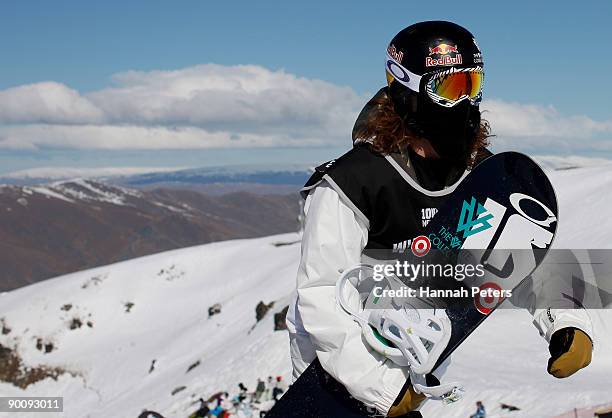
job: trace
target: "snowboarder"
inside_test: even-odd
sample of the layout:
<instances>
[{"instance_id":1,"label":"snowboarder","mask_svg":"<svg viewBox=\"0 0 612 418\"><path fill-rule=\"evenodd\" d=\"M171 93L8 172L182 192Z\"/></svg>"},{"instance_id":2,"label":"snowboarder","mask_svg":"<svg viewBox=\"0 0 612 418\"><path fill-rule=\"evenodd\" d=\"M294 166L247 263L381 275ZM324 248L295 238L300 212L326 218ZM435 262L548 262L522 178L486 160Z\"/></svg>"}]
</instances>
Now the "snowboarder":
<instances>
[{"instance_id":1,"label":"snowboarder","mask_svg":"<svg viewBox=\"0 0 612 418\"><path fill-rule=\"evenodd\" d=\"M477 409L475 414L471 415L470 418L486 418L486 413L485 408L482 402L481 401L477 401L476 404Z\"/></svg>"},{"instance_id":2,"label":"snowboarder","mask_svg":"<svg viewBox=\"0 0 612 418\"><path fill-rule=\"evenodd\" d=\"M256 402L260 402L262 401L262 397L265 390L265 383L259 378L258 377L255 393L255 397L254 401Z\"/></svg>"},{"instance_id":3,"label":"snowboarder","mask_svg":"<svg viewBox=\"0 0 612 418\"><path fill-rule=\"evenodd\" d=\"M213 403L215 406L210 409L209 414L214 417L223 418L227 411L231 407L231 403L228 399L229 396L227 392L217 392L208 399L208 404Z\"/></svg>"},{"instance_id":4,"label":"snowboarder","mask_svg":"<svg viewBox=\"0 0 612 418\"><path fill-rule=\"evenodd\" d=\"M278 398L283 394L285 390L284 383L282 380L282 376L277 376L276 378L276 382L272 390L272 395L274 402L278 401Z\"/></svg>"},{"instance_id":5,"label":"snowboarder","mask_svg":"<svg viewBox=\"0 0 612 418\"><path fill-rule=\"evenodd\" d=\"M386 68L387 84L365 106L358 118L353 131L353 148L342 156L319 166L302 190L306 217L296 291L287 315L294 380L314 361L326 376L325 382L333 393L345 393L355 409L365 416L373 410L391 417L420 417L418 410L427 396L433 396L445 367L428 376L433 389L417 392L413 386L408 368L393 363L364 343L360 326L338 307L334 292L336 282L343 271L360 263L362 254L375 249L409 248L412 239L422 234L427 223L474 165L492 154L487 150L490 128L479 111L484 73L483 57L473 35L463 27L449 22L433 21L414 24L398 33L387 47ZM583 310L558 310L537 311L533 321L550 344L549 373L556 377L569 376L590 363L592 346L590 321Z\"/></svg>"},{"instance_id":6,"label":"snowboarder","mask_svg":"<svg viewBox=\"0 0 612 418\"><path fill-rule=\"evenodd\" d=\"M192 418L206 418L210 410L208 407L208 402L203 399L204 398L199 398L198 400L200 404L199 408L189 417Z\"/></svg>"},{"instance_id":7,"label":"snowboarder","mask_svg":"<svg viewBox=\"0 0 612 418\"><path fill-rule=\"evenodd\" d=\"M238 385L239 389L239 393L238 398L240 402L244 401L247 397L248 393L248 390L246 386L241 382Z\"/></svg>"},{"instance_id":8,"label":"snowboarder","mask_svg":"<svg viewBox=\"0 0 612 418\"><path fill-rule=\"evenodd\" d=\"M267 384L265 386L264 392L262 396L262 400L264 401L268 401L272 400L273 396L272 394L273 392L274 383L273 378L272 376L268 376L267 380Z\"/></svg>"}]
</instances>

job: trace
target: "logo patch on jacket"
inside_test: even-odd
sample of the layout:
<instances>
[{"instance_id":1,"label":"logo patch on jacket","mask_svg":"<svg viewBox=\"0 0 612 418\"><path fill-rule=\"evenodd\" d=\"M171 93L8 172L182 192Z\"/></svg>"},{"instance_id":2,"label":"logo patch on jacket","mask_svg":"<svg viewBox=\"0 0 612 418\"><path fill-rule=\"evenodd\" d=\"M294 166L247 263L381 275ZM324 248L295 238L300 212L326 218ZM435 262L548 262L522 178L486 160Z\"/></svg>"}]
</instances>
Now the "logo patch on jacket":
<instances>
[{"instance_id":1,"label":"logo patch on jacket","mask_svg":"<svg viewBox=\"0 0 612 418\"><path fill-rule=\"evenodd\" d=\"M425 228L431 220L437 214L438 210L437 208L432 207L428 208L421 208L422 227Z\"/></svg>"}]
</instances>

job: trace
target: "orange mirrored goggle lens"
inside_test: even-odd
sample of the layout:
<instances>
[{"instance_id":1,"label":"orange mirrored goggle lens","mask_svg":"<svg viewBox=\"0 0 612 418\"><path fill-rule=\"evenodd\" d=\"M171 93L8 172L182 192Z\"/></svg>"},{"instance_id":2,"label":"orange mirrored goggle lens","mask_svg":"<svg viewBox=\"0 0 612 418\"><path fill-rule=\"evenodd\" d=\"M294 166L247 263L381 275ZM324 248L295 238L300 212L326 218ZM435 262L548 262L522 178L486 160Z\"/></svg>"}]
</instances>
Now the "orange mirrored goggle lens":
<instances>
[{"instance_id":1,"label":"orange mirrored goggle lens","mask_svg":"<svg viewBox=\"0 0 612 418\"><path fill-rule=\"evenodd\" d=\"M484 73L480 70L470 70L466 71L459 71L444 73L440 73L434 76L427 84L427 91L432 98L444 101L451 104L463 98L468 97L473 101L479 100L481 95L484 78Z\"/></svg>"}]
</instances>

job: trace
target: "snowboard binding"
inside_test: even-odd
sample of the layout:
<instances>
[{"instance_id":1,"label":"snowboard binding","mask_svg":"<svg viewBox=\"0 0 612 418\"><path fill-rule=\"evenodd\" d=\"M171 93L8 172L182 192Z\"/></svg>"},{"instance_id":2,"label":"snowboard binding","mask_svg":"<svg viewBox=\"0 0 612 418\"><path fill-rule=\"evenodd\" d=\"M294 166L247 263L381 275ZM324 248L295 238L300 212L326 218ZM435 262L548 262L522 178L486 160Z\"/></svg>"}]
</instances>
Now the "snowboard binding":
<instances>
[{"instance_id":1,"label":"snowboard binding","mask_svg":"<svg viewBox=\"0 0 612 418\"><path fill-rule=\"evenodd\" d=\"M463 391L462 386L455 382L448 384L429 384L427 375L431 372L448 343L451 335L451 323L443 309L435 309L423 303L421 308L418 301L407 297L379 297L383 290L391 290L395 292L390 294L400 294L405 285L395 276L386 276L381 280L374 279L374 266L368 264L361 264L345 271L336 283L336 299L341 308L361 326L363 336L370 347L375 351L399 366L410 368L411 381L415 390L431 399L441 400L446 404L454 402L462 398Z\"/></svg>"},{"instance_id":2,"label":"snowboard binding","mask_svg":"<svg viewBox=\"0 0 612 418\"><path fill-rule=\"evenodd\" d=\"M370 346L376 351L400 366L410 366L411 370L418 374L428 374L433 368L450 339L451 324L444 310L418 306L412 298L404 297L377 297L385 290L400 292L405 286L396 276L386 276L381 280L375 280L373 265L361 264L343 273L336 285L336 299L342 309L347 313L361 326L364 337ZM359 301L356 301L355 292L359 293Z\"/></svg>"}]
</instances>

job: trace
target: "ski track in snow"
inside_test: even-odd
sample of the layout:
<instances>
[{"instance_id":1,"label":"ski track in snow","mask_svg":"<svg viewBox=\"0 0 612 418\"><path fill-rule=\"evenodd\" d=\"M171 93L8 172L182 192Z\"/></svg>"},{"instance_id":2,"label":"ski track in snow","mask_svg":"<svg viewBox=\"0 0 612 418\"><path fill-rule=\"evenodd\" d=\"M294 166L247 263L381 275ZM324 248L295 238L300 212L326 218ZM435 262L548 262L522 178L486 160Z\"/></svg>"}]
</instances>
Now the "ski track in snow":
<instances>
[{"instance_id":1,"label":"ski track in snow","mask_svg":"<svg viewBox=\"0 0 612 418\"><path fill-rule=\"evenodd\" d=\"M275 247L277 242L293 242L299 239L298 234L283 234L264 238L226 241L166 252L58 277L0 295L0 316L11 329L9 334L0 336L0 344L17 348L25 364L59 366L80 374L76 378L65 374L56 381L46 379L30 386L25 391L6 383L0 383L0 396L64 396L64 412L60 414L44 413L45 417L92 417L134 418L145 408L156 410L168 418L185 417L197 408L191 402L221 390L235 393L237 383L242 381L252 390L257 378L278 375L291 376L287 331L273 332L273 314L287 305L295 280L300 250L299 243ZM592 364L569 379L557 380L546 373L548 350L525 311L499 310L472 335L455 355L444 381L460 380L466 388L465 399L450 406L428 401L421 410L425 417L470 417L477 399L484 402L490 417L551 417L575 408L612 402L612 311L591 311L595 326L596 348ZM555 244L556 248L610 248L609 234L612 230L612 221L609 216L612 199L607 191L612 189L612 168L600 166L549 173L559 196L561 222ZM277 303L261 322L255 325L255 306L260 301ZM45 355L35 348L37 337L54 342L55 350ZM222 303L222 313L208 319L207 308L215 303ZM520 407L521 411L501 413L500 402ZM85 324L80 328L70 331L69 322L77 316ZM185 389L172 397L171 390L186 385ZM42 414L19 413L19 417L38 417ZM187 373L188 367L199 360L200 365ZM155 371L148 373L153 358L156 362ZM73 304L69 311L61 310L63 304ZM126 312L126 303L133 303L130 312Z\"/></svg>"}]
</instances>

